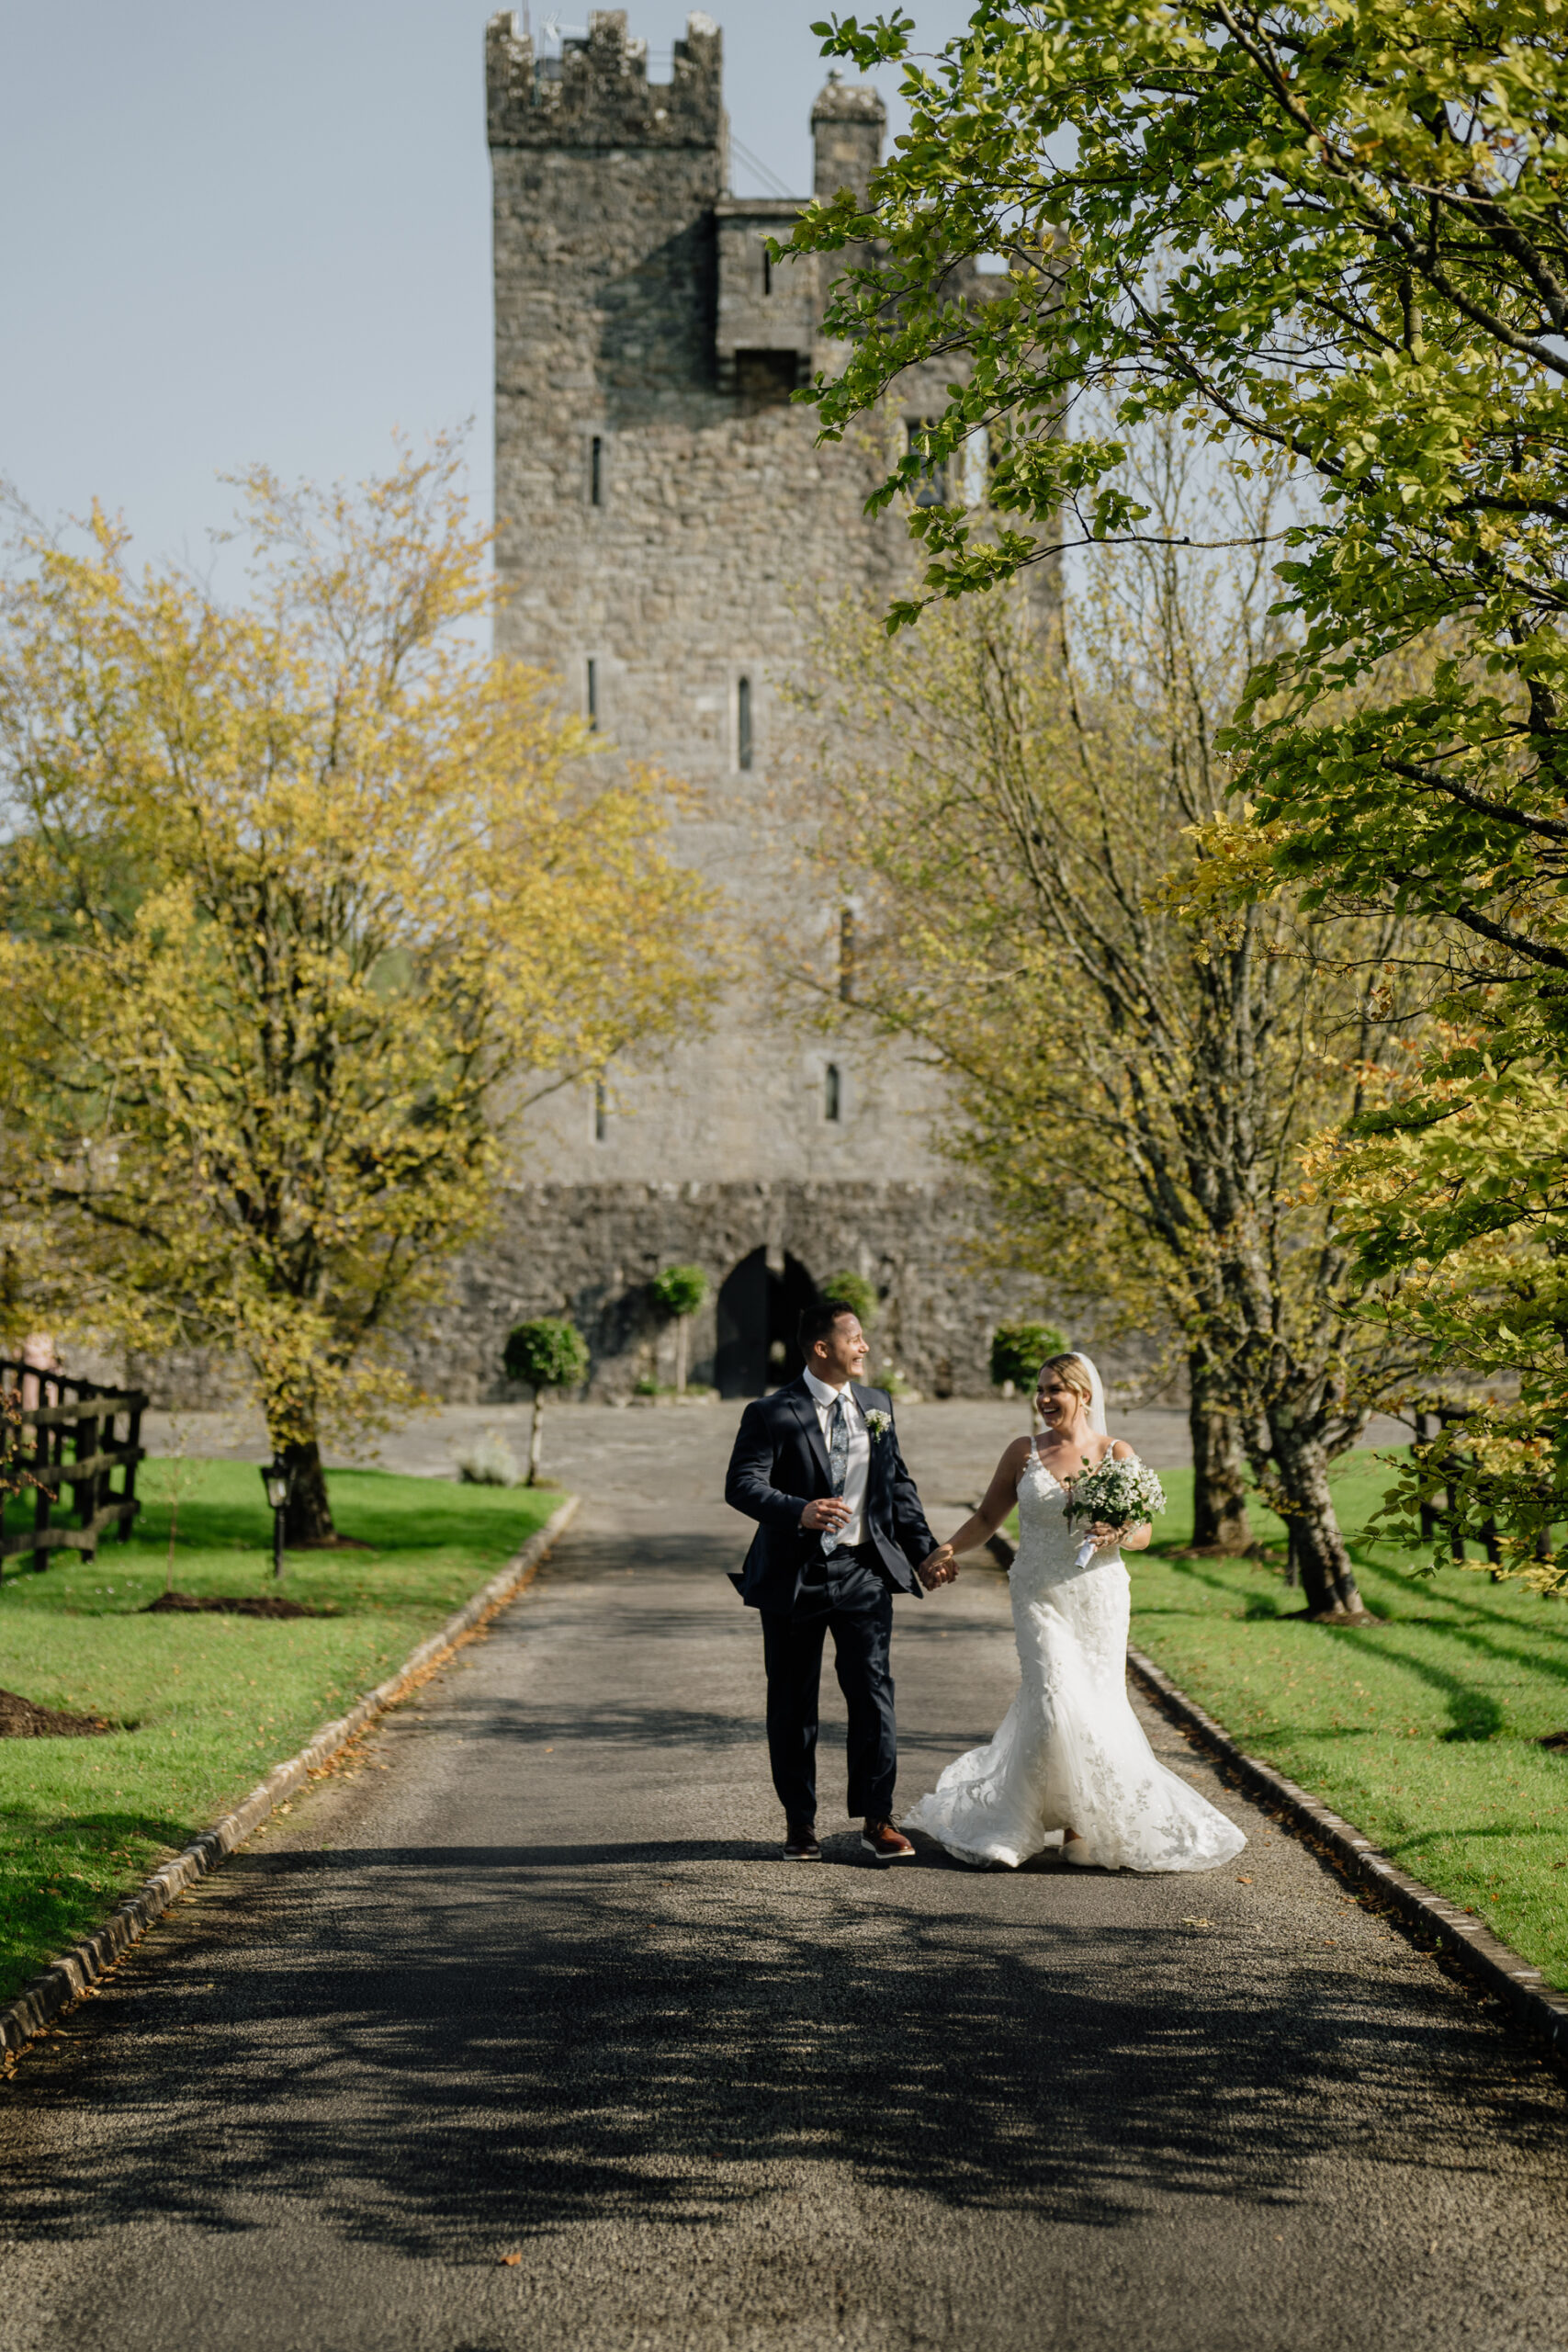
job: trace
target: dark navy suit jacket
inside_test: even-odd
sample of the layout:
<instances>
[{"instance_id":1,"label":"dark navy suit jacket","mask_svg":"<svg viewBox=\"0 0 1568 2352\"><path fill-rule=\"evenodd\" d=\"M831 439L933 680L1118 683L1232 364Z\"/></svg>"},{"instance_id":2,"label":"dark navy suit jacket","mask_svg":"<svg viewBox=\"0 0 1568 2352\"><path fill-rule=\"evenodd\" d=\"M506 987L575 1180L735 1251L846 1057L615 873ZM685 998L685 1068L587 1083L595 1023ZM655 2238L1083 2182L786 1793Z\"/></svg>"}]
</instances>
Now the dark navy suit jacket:
<instances>
[{"instance_id":1,"label":"dark navy suit jacket","mask_svg":"<svg viewBox=\"0 0 1568 2352\"><path fill-rule=\"evenodd\" d=\"M780 1614L793 1611L807 1566L822 1555L821 1532L802 1529L799 1517L806 1501L832 1494L830 1465L815 1404L803 1376L745 1408L732 1453L725 1489L727 1503L759 1524L741 1573L731 1577L748 1605ZM872 1437L863 1540L874 1546L889 1579L899 1590L923 1594L915 1567L937 1547L901 1455L886 1393L851 1383L852 1393L864 1413L880 1410L888 1417L885 1432Z\"/></svg>"}]
</instances>

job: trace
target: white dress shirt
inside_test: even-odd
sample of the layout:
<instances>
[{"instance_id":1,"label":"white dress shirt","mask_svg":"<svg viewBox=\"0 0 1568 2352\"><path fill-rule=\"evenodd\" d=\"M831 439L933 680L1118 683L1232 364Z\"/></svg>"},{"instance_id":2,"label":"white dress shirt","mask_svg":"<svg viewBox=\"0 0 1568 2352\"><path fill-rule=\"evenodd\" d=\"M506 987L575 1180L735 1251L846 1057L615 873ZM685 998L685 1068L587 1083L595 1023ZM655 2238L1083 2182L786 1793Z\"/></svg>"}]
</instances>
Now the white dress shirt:
<instances>
[{"instance_id":1,"label":"white dress shirt","mask_svg":"<svg viewBox=\"0 0 1568 2352\"><path fill-rule=\"evenodd\" d=\"M840 1392L829 1385L807 1368L804 1377L817 1411L825 1450L829 1452L832 1408L841 1394L845 1406L848 1441L848 1457L842 1499L851 1507L851 1517L837 1532L839 1545L852 1547L861 1544L864 1540L864 1505L869 1476L871 1440L864 1416L848 1383Z\"/></svg>"}]
</instances>

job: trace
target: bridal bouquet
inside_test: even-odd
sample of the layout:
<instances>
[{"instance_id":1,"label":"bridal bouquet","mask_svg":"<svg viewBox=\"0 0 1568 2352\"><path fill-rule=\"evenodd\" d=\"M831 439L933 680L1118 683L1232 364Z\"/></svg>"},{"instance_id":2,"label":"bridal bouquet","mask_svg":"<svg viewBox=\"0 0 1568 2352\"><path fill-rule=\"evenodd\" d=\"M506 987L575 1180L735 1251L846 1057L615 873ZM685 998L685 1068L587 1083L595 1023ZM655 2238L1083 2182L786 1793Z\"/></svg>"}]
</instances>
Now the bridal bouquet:
<instances>
[{"instance_id":1,"label":"bridal bouquet","mask_svg":"<svg viewBox=\"0 0 1568 2352\"><path fill-rule=\"evenodd\" d=\"M1098 1467L1087 1470L1071 1483L1067 1505L1067 1520L1083 1519L1122 1528L1142 1524L1167 1510L1166 1497L1156 1473L1134 1458L1120 1462L1108 1455ZM1075 1564L1080 1568L1087 1566L1098 1548L1092 1538L1081 1545Z\"/></svg>"}]
</instances>

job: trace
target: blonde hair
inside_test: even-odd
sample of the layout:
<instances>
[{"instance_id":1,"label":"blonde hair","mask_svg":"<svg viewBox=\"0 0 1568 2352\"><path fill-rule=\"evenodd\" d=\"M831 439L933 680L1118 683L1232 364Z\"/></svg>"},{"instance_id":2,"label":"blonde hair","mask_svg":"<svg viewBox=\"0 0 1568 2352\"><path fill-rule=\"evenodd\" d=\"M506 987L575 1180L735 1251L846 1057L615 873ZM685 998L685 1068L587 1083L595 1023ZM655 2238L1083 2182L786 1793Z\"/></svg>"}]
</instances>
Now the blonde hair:
<instances>
[{"instance_id":1,"label":"blonde hair","mask_svg":"<svg viewBox=\"0 0 1568 2352\"><path fill-rule=\"evenodd\" d=\"M1081 1358L1071 1351L1049 1356L1042 1365L1036 1378L1036 1390L1047 1374L1055 1374L1063 1385L1082 1398L1087 1408L1093 1404L1093 1387L1090 1376Z\"/></svg>"}]
</instances>

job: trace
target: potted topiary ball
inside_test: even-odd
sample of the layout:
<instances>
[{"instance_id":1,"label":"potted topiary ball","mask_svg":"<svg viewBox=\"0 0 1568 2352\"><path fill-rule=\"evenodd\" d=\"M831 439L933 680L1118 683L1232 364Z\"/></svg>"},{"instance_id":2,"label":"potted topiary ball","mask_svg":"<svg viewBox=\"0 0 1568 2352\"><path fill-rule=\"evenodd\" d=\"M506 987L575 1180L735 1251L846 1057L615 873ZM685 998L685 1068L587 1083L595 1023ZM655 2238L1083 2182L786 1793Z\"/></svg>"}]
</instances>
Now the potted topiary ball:
<instances>
[{"instance_id":1,"label":"potted topiary ball","mask_svg":"<svg viewBox=\"0 0 1568 2352\"><path fill-rule=\"evenodd\" d=\"M503 1363L508 1377L532 1388L534 1399L526 1486L540 1485L543 1404L548 1390L580 1387L587 1378L590 1363L588 1346L574 1324L565 1317L540 1317L514 1327L504 1346Z\"/></svg>"},{"instance_id":2,"label":"potted topiary ball","mask_svg":"<svg viewBox=\"0 0 1568 2352\"><path fill-rule=\"evenodd\" d=\"M874 1286L867 1278L847 1270L829 1276L820 1286L820 1295L826 1303L844 1307L854 1314L863 1329L868 1327L875 1312L878 1302Z\"/></svg>"},{"instance_id":3,"label":"potted topiary ball","mask_svg":"<svg viewBox=\"0 0 1568 2352\"><path fill-rule=\"evenodd\" d=\"M1016 1389L1028 1391L1032 1409L1033 1388L1041 1367L1048 1357L1066 1351L1066 1337L1055 1327L1032 1320L1018 1319L998 1324L993 1335L990 1352L990 1376L993 1384L1008 1394Z\"/></svg>"},{"instance_id":4,"label":"potted topiary ball","mask_svg":"<svg viewBox=\"0 0 1568 2352\"><path fill-rule=\"evenodd\" d=\"M689 1319L702 1306L708 1294L708 1279L701 1268L687 1263L669 1266L655 1276L649 1286L654 1302L676 1325L676 1391L678 1397L685 1394L687 1373L687 1328Z\"/></svg>"}]
</instances>

